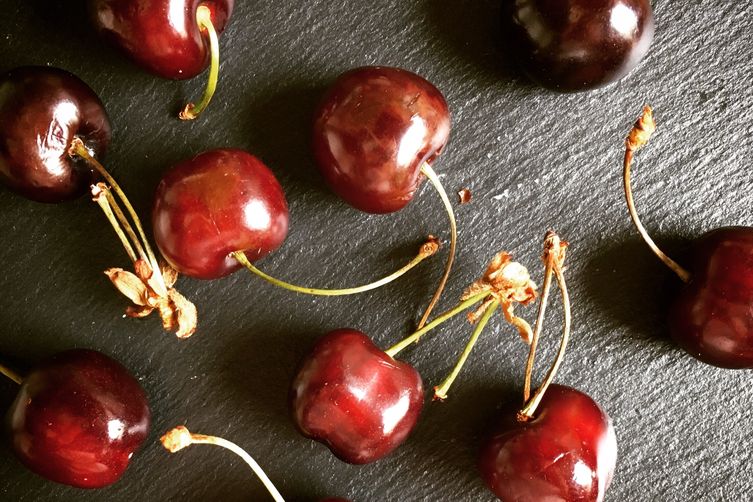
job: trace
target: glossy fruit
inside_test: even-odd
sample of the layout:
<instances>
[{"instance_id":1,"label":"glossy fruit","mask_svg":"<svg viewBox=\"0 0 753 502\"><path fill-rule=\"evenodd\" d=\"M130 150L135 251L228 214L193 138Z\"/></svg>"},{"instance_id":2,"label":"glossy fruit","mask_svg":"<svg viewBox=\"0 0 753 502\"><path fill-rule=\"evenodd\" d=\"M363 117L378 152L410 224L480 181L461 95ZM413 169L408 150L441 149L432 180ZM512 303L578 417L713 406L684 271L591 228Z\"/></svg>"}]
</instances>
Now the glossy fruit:
<instances>
[{"instance_id":1,"label":"glossy fruit","mask_svg":"<svg viewBox=\"0 0 753 502\"><path fill-rule=\"evenodd\" d=\"M98 157L104 154L111 138L111 128L104 107L92 89L75 76L63 70L49 67L19 67L0 77L0 181L10 189L32 200L52 203L75 199L87 191L96 176L83 160L69 157L68 150L74 137L80 138L93 155Z\"/></svg>"},{"instance_id":2,"label":"glossy fruit","mask_svg":"<svg viewBox=\"0 0 753 502\"><path fill-rule=\"evenodd\" d=\"M544 87L565 92L585 90L595 88L617 81L634 69L648 52L654 34L654 18L649 0L504 0L503 17L503 32L507 42L507 50L517 58L523 69L530 77Z\"/></svg>"},{"instance_id":3,"label":"glossy fruit","mask_svg":"<svg viewBox=\"0 0 753 502\"><path fill-rule=\"evenodd\" d=\"M107 38L123 49L132 60L151 73L165 78L186 79L196 76L206 68L209 62L209 44L199 28L196 18L197 7L204 5L210 9L212 22L218 34L224 30L233 10L234 0L89 0L90 11L97 29Z\"/></svg>"},{"instance_id":4,"label":"glossy fruit","mask_svg":"<svg viewBox=\"0 0 753 502\"><path fill-rule=\"evenodd\" d=\"M479 465L482 476L489 487L500 500L522 502L562 501L573 502L601 502L612 479L617 457L616 436L610 419L589 396L569 387L553 384L546 391L533 419L527 422L520 422L512 415L497 427L491 438L482 448Z\"/></svg>"},{"instance_id":5,"label":"glossy fruit","mask_svg":"<svg viewBox=\"0 0 753 502\"><path fill-rule=\"evenodd\" d=\"M257 260L279 247L287 235L289 217L287 204L282 189L274 175L260 160L244 151L236 149L218 149L205 152L172 168L165 174L156 191L153 213L154 238L161 252L170 265L183 274L200 279L214 279L230 274L242 266L229 254L243 250L251 261Z\"/></svg>"},{"instance_id":6,"label":"glossy fruit","mask_svg":"<svg viewBox=\"0 0 753 502\"><path fill-rule=\"evenodd\" d=\"M83 488L97 488L109 485L118 480L125 471L133 454L147 437L150 421L150 413L145 393L139 384L124 367L109 357L93 350L70 350L56 355L39 366L24 379L17 397L8 414L9 433L14 452L29 469L53 481Z\"/></svg>"},{"instance_id":7,"label":"glossy fruit","mask_svg":"<svg viewBox=\"0 0 753 502\"><path fill-rule=\"evenodd\" d=\"M340 76L326 94L315 115L313 146L319 169L332 189L349 204L363 211L374 213L389 213L403 208L412 198L423 178L420 171L423 162L431 163L440 153L447 142L450 130L450 118L447 104L442 94L430 83L416 74L396 68L378 67L365 67L350 71Z\"/></svg>"},{"instance_id":8,"label":"glossy fruit","mask_svg":"<svg viewBox=\"0 0 753 502\"><path fill-rule=\"evenodd\" d=\"M707 363L726 368L753 368L753 229L748 227L728 227L715 230L704 235L694 243L690 283L684 286L671 308L669 323L671 336L679 345L695 357Z\"/></svg>"},{"instance_id":9,"label":"glossy fruit","mask_svg":"<svg viewBox=\"0 0 753 502\"><path fill-rule=\"evenodd\" d=\"M412 366L393 359L380 349L363 333L352 329L341 329L330 332L319 340L300 368L292 384L291 397L294 421L304 435L326 444L336 456L346 462L360 464L372 462L387 455L405 440L417 422L423 403L423 385L420 375Z\"/></svg>"}]
</instances>

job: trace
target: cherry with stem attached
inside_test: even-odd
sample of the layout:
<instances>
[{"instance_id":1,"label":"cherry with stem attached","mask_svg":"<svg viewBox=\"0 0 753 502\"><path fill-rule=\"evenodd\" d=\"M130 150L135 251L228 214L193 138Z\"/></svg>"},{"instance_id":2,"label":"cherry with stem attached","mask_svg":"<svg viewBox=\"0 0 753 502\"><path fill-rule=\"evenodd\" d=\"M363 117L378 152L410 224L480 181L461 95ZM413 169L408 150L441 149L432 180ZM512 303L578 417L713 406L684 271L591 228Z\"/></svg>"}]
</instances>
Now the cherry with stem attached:
<instances>
[{"instance_id":1,"label":"cherry with stem attached","mask_svg":"<svg viewBox=\"0 0 753 502\"><path fill-rule=\"evenodd\" d=\"M646 106L627 139L623 168L623 179L626 200L632 221L643 239L654 253L679 277L683 285L669 310L669 332L674 341L692 356L706 363L725 368L753 368L753 258L753 227L723 227L709 232L694 241L692 248L692 266L690 270L684 268L664 253L654 242L642 224L635 208L631 184L631 168L635 152L646 144L656 128L651 107Z\"/></svg>"},{"instance_id":2,"label":"cherry with stem attached","mask_svg":"<svg viewBox=\"0 0 753 502\"><path fill-rule=\"evenodd\" d=\"M482 447L479 462L479 468L483 478L494 494L501 500L513 500L523 502L537 502L543 500L602 501L612 479L617 457L616 435L610 419L592 398L576 389L552 383L564 356L570 334L571 324L570 302L563 269L567 243L549 231L545 239L545 276L542 294L526 367L522 409L515 414L508 415L496 425L491 436ZM537 347L541 333L553 274L557 281L563 300L564 322L559 350L541 385L531 394L531 376Z\"/></svg>"},{"instance_id":3,"label":"cherry with stem attached","mask_svg":"<svg viewBox=\"0 0 753 502\"><path fill-rule=\"evenodd\" d=\"M134 453L138 450L148 434L150 413L145 393L137 381L122 365L101 353L91 350L76 349L58 353L23 376L0 364L0 372L21 386L19 392L8 413L7 429L14 454L31 470L52 481L81 488L102 488L115 482L123 475Z\"/></svg>"},{"instance_id":4,"label":"cherry with stem attached","mask_svg":"<svg viewBox=\"0 0 753 502\"><path fill-rule=\"evenodd\" d=\"M201 99L197 104L188 103L178 116L183 120L193 120L206 109L216 90L219 73L219 35L223 32L232 13L234 5L234 0L89 0L89 8L96 27L106 37L122 48L134 61L149 72L164 78L184 80L195 77L209 65L208 81Z\"/></svg>"},{"instance_id":5,"label":"cherry with stem attached","mask_svg":"<svg viewBox=\"0 0 753 502\"><path fill-rule=\"evenodd\" d=\"M374 66L353 69L339 76L326 92L315 114L313 134L313 147L318 168L333 191L355 208L365 212L384 214L400 210L412 200L424 177L428 178L439 194L450 222L450 247L444 271L435 292L417 327L423 327L441 296L451 271L456 250L457 228L452 205L437 175L431 166L447 144L450 131L450 115L446 99L435 86L417 74L398 68Z\"/></svg>"},{"instance_id":6,"label":"cherry with stem attached","mask_svg":"<svg viewBox=\"0 0 753 502\"><path fill-rule=\"evenodd\" d=\"M127 310L127 316L144 317L154 310L159 312L165 329L177 332L180 337L190 336L196 325L196 308L172 287L177 277L175 271L159 263L149 244L137 214L120 187L96 158L103 154L110 140L110 125L103 105L92 89L75 76L63 70L46 67L23 67L12 70L0 78L0 180L11 189L32 200L46 202L61 202L74 199L84 194L88 189L115 230L135 268L135 274L116 268L105 271L109 278L135 305Z\"/></svg>"},{"instance_id":7,"label":"cherry with stem attached","mask_svg":"<svg viewBox=\"0 0 753 502\"><path fill-rule=\"evenodd\" d=\"M261 160L242 150L225 148L204 152L190 160L180 163L165 173L156 191L152 216L155 240L160 250L170 265L182 274L199 279L217 279L244 267L259 277L275 285L295 292L323 296L334 296L361 293L393 281L438 251L438 242L432 236L421 246L416 257L403 267L384 278L362 286L340 289L326 289L294 285L264 273L253 264L279 247L287 235L289 220L288 206L282 188L274 175Z\"/></svg>"}]
</instances>

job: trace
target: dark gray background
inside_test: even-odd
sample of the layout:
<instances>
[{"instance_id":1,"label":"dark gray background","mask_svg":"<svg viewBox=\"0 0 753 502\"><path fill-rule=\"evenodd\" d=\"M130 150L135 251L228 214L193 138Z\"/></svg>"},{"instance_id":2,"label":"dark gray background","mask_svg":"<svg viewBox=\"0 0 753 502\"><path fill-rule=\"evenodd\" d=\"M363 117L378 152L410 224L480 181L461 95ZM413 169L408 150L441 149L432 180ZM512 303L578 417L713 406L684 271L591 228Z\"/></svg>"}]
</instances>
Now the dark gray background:
<instances>
[{"instance_id":1,"label":"dark gray background","mask_svg":"<svg viewBox=\"0 0 753 502\"><path fill-rule=\"evenodd\" d=\"M312 110L326 85L346 69L365 64L397 65L424 75L446 95L453 115L452 140L435 166L449 191L470 187L474 202L457 210L461 234L457 265L441 309L448 308L500 248L510 250L541 281L540 242L550 226L572 242L569 273L575 320L572 345L557 380L591 394L614 419L621 453L608 501L749 500L753 495L750 438L753 396L749 372L715 369L692 360L667 341L664 313L670 275L636 238L623 203L620 176L623 139L645 101L655 106L659 130L648 149L640 154L635 173L638 210L659 242L678 252L687 240L715 227L753 222L749 167L752 147L753 4L745 0L656 1L657 34L651 52L640 67L617 85L588 93L561 96L530 85L507 61L511 51L499 42L499 0L241 1L222 40L221 84L216 99L201 119L186 125L170 115L187 98L199 95L204 78L183 82L164 81L140 71L99 40L84 15L80 1L0 1L0 70L24 64L48 64L68 69L86 80L106 103L115 130L107 165L144 216L149 214L152 193L162 173L174 163L206 149L227 146L244 148L264 159L284 185L291 209L291 230L284 247L259 265L277 276L312 285L346 285L368 281L404 263L427 232L447 234L441 203L427 183L408 208L394 215L368 216L347 207L327 190L313 165L308 142ZM236 441L257 458L286 497L297 501L338 494L359 501L427 500L460 501L492 500L475 470L476 452L493 419L519 400L526 349L500 317L491 322L446 404L428 404L415 433L394 455L372 465L357 468L339 462L323 446L299 437L289 419L285 394L296 365L313 341L330 328L359 327L385 348L409 332L441 271L442 258L433 259L401 281L367 296L318 300L278 290L245 273L210 283L181 278L178 286L201 310L200 329L192 339L182 342L162 332L156 317L141 321L121 319L124 302L101 273L108 266L126 266L128 261L95 205L86 200L62 205L37 205L0 188L0 355L15 363L30 363L70 347L92 347L116 357L136 374L150 396L154 416L152 434L123 479L108 490L78 491L50 483L24 470L5 445L0 448L0 500L267 500L259 483L237 458L214 448L196 448L171 457L156 442L160 434L177 423ZM403 356L420 370L429 389L448 372L469 335L470 327L458 318ZM560 322L554 308L538 369L543 372L557 344ZM0 382L0 404L10 405L15 385Z\"/></svg>"}]
</instances>

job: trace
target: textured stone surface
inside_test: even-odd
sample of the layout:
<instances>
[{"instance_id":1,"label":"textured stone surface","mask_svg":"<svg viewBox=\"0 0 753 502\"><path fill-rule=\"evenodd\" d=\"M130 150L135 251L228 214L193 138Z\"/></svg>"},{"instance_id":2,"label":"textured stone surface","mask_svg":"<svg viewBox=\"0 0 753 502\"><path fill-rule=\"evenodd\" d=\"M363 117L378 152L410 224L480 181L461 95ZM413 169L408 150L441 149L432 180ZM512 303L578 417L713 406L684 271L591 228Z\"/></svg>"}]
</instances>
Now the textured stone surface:
<instances>
[{"instance_id":1,"label":"textured stone surface","mask_svg":"<svg viewBox=\"0 0 753 502\"><path fill-rule=\"evenodd\" d=\"M279 177L291 205L291 233L283 248L259 265L279 276L317 286L364 282L405 262L426 233L448 233L440 202L428 184L402 213L379 217L358 214L329 193L313 167L308 143L311 112L324 86L342 71L363 64L399 65L424 75L445 93L454 117L449 147L435 165L449 191L470 187L473 203L457 207L461 240L456 269L442 307L448 307L498 249L509 249L540 279L540 240L550 226L572 242L569 273L575 317L573 344L557 380L591 394L614 418L621 453L608 501L748 500L753 492L750 431L753 397L749 371L726 371L706 366L684 355L667 340L664 313L669 274L637 239L623 204L620 178L621 142L644 102L654 104L660 128L649 148L640 154L634 177L639 209L658 240L674 252L688 239L719 225L753 223L750 159L753 152L753 4L741 0L656 1L657 34L652 51L639 69L617 85L585 94L558 95L533 87L515 73L498 41L498 0L240 2L222 41L221 89L205 116L191 125L177 122L170 115L186 97L200 93L201 79L185 82L161 81L133 67L115 50L101 43L83 18L82 2L0 1L0 70L23 64L50 64L68 69L89 82L107 106L115 129L107 164L145 215L158 179L169 165L206 149L223 146L243 147L264 159ZM476 473L475 454L489 424L520 392L525 351L513 330L494 319L445 404L428 404L415 434L393 456L365 468L343 465L322 446L299 437L287 415L286 391L297 362L317 336L332 328L351 326L368 332L384 347L404 336L416 318L441 271L441 259L433 259L404 280L366 296L317 300L277 290L242 272L214 283L181 279L180 288L201 311L200 332L183 343L162 332L157 320L121 320L124 305L101 271L128 262L95 206L85 200L55 207L31 203L0 188L0 354L15 362L31 362L70 347L92 347L118 358L137 375L151 398L154 414L153 434L122 481L105 491L77 491L43 481L21 467L5 445L0 448L0 499L13 501L266 500L262 487L240 461L223 451L198 447L171 457L156 442L162 431L183 422L196 431L223 435L250 450L290 501L340 494L358 501L434 500L461 501L492 500ZM421 371L429 389L449 370L471 330L458 319L404 356ZM539 368L553 355L559 326L554 308ZM0 403L10 404L15 389L9 381L0 382Z\"/></svg>"}]
</instances>

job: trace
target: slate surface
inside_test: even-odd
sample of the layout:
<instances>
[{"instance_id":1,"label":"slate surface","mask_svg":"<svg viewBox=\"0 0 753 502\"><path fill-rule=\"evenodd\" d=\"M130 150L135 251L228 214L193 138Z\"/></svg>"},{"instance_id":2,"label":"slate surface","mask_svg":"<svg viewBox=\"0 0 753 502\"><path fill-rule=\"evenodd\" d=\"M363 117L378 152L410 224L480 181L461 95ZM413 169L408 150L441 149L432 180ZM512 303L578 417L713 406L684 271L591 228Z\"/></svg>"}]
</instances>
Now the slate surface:
<instances>
[{"instance_id":1,"label":"slate surface","mask_svg":"<svg viewBox=\"0 0 753 502\"><path fill-rule=\"evenodd\" d=\"M451 143L435 166L449 191L470 187L474 202L457 208L461 238L456 269L441 307L448 308L498 249L509 249L540 279L540 240L550 226L572 242L569 273L575 319L574 338L558 380L590 393L614 418L621 451L608 501L733 501L753 499L753 468L749 462L753 392L748 371L726 371L706 366L684 355L667 340L664 312L670 275L636 238L623 203L620 178L621 142L644 102L654 104L660 128L650 147L639 155L635 178L639 211L659 242L678 252L687 240L717 226L753 222L750 164L753 137L753 3L722 0L656 1L657 35L651 52L639 69L617 85L585 94L559 95L532 86L506 61L510 51L498 43L499 0L240 2L221 44L224 60L218 97L202 119L187 125L170 117L182 101L201 92L202 79L171 83L143 73L98 39L84 17L81 2L0 1L0 70L23 64L51 64L77 73L99 93L113 119L114 137L107 164L143 215L148 214L152 192L166 167L206 149L224 146L243 147L265 159L285 188L291 208L291 231L285 246L260 265L280 277L315 285L341 285L367 281L402 264L427 232L447 234L440 202L427 184L407 210L386 217L367 216L347 207L328 191L314 169L308 143L311 112L323 88L341 71L363 64L398 65L422 74L444 91L454 116ZM22 468L5 446L0 447L0 499L4 501L268 500L259 484L235 456L210 448L196 448L171 457L158 446L157 437L169 427L186 422L193 430L225 436L250 450L290 501L337 495L360 501L491 501L475 469L475 454L491 422L518 399L526 350L509 327L493 320L446 404L429 404L415 433L394 455L373 465L353 468L338 461L322 446L299 437L289 420L285 393L296 364L318 335L341 326L360 327L385 347L408 333L440 273L441 258L433 260L400 282L364 297L313 299L280 291L242 272L215 283L181 279L179 288L200 307L202 327L192 339L181 342L163 333L155 318L141 322L121 319L124 303L100 272L128 262L97 209L86 200L55 206L34 204L0 188L0 355L15 363L30 363L70 347L91 347L115 356L136 374L150 396L154 414L153 433L121 482L103 491L77 491L46 482ZM449 370L471 331L458 319L406 355L432 387ZM553 308L540 366L542 372L556 345L559 321ZM9 405L16 391L9 380L0 382L0 404Z\"/></svg>"}]
</instances>

